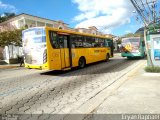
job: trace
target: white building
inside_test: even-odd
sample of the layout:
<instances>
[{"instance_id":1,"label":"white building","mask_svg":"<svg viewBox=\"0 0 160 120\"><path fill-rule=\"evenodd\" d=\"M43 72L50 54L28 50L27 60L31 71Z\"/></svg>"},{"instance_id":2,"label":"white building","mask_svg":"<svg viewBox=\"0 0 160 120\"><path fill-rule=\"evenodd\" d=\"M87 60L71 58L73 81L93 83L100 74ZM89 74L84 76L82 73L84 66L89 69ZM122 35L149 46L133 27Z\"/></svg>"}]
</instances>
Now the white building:
<instances>
[{"instance_id":1,"label":"white building","mask_svg":"<svg viewBox=\"0 0 160 120\"><path fill-rule=\"evenodd\" d=\"M92 27L88 27L88 29L86 28L76 28L75 31L77 32L90 34L97 35L105 35L98 31L98 29L94 26L90 26Z\"/></svg>"},{"instance_id":2,"label":"white building","mask_svg":"<svg viewBox=\"0 0 160 120\"><path fill-rule=\"evenodd\" d=\"M67 24L62 21L57 21L44 18L43 18L36 16L31 15L23 13L21 14L20 14L4 22L0 23L0 30L1 32L10 29L8 30L14 29L27 28L32 27L36 27L45 26L57 28L64 29L71 29L67 26L69 25Z\"/></svg>"}]
</instances>

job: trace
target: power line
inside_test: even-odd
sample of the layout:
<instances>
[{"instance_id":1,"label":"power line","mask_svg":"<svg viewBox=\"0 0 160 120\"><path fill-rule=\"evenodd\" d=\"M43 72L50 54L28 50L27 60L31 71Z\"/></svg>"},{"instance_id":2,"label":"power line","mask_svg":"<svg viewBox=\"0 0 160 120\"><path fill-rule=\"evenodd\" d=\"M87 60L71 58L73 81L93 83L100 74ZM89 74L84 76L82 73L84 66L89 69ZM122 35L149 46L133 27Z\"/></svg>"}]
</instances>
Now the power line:
<instances>
[{"instance_id":1,"label":"power line","mask_svg":"<svg viewBox=\"0 0 160 120\"><path fill-rule=\"evenodd\" d=\"M143 15L143 11L144 11L137 2L138 1L134 0L135 3L137 7L141 13L141 14L144 18L146 22L148 22L147 17L146 17L144 13ZM142 1L142 3L143 3L143 2Z\"/></svg>"},{"instance_id":2,"label":"power line","mask_svg":"<svg viewBox=\"0 0 160 120\"><path fill-rule=\"evenodd\" d=\"M145 12L146 12L147 15L148 13L144 4L142 0L140 0L141 3Z\"/></svg>"},{"instance_id":3,"label":"power line","mask_svg":"<svg viewBox=\"0 0 160 120\"><path fill-rule=\"evenodd\" d=\"M151 23L156 23L158 18L157 16L158 14L157 15L158 11L156 10L156 6L157 0L150 0L152 1L144 0L146 1L141 0L139 1L141 2L136 2L140 0L131 0L130 0L132 4L141 18L145 25L147 25ZM151 7L150 5L151 3Z\"/></svg>"},{"instance_id":4,"label":"power line","mask_svg":"<svg viewBox=\"0 0 160 120\"><path fill-rule=\"evenodd\" d=\"M151 14L152 12L152 11L149 5L149 4L153 2L148 2L148 0L146 0L146 4Z\"/></svg>"},{"instance_id":5,"label":"power line","mask_svg":"<svg viewBox=\"0 0 160 120\"><path fill-rule=\"evenodd\" d=\"M141 11L139 6L135 0L130 0L137 12L140 16L141 17L143 22L144 22L145 26L147 26L147 22L145 17Z\"/></svg>"}]
</instances>

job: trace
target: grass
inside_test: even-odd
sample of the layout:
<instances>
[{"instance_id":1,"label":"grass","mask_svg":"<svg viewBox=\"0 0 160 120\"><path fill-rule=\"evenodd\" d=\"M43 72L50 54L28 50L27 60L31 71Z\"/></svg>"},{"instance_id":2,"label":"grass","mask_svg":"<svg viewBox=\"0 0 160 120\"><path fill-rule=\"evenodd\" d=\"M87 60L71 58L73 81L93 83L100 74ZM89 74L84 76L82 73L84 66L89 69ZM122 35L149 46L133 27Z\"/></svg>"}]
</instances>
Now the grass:
<instances>
[{"instance_id":1,"label":"grass","mask_svg":"<svg viewBox=\"0 0 160 120\"><path fill-rule=\"evenodd\" d=\"M155 67L150 66L146 66L148 67L145 67L145 71L147 72L156 73L160 73L160 67L154 66Z\"/></svg>"}]
</instances>

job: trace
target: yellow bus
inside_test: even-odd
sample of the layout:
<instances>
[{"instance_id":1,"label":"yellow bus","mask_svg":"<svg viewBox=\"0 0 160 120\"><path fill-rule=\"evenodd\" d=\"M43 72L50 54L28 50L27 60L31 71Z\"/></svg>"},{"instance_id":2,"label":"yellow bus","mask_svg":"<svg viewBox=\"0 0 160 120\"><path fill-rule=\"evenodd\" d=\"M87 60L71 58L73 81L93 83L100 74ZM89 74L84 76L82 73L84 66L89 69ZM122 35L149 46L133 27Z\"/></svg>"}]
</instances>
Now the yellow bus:
<instances>
[{"instance_id":1,"label":"yellow bus","mask_svg":"<svg viewBox=\"0 0 160 120\"><path fill-rule=\"evenodd\" d=\"M65 30L47 27L33 27L35 28L30 28L23 31L22 32L22 39L24 54L24 59L25 67L28 68L46 69L51 70L65 70L70 69L74 67L78 67L83 68L87 64L103 60L107 60L112 57L113 57L113 49L112 39L102 36L87 34L76 32L69 30Z\"/></svg>"}]
</instances>

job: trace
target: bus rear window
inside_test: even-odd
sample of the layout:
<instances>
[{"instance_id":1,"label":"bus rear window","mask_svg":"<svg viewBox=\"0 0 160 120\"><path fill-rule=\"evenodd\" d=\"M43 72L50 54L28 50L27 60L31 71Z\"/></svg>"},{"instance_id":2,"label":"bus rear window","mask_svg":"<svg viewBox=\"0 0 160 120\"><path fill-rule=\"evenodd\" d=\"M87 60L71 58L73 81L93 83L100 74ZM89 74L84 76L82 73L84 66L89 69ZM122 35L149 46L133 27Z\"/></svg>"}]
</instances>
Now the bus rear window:
<instances>
[{"instance_id":1,"label":"bus rear window","mask_svg":"<svg viewBox=\"0 0 160 120\"><path fill-rule=\"evenodd\" d=\"M43 28L34 28L32 29L24 30L22 34L23 35L22 38L24 43L32 43L30 44L35 43L42 43L46 42L46 38L45 31Z\"/></svg>"},{"instance_id":2,"label":"bus rear window","mask_svg":"<svg viewBox=\"0 0 160 120\"><path fill-rule=\"evenodd\" d=\"M34 43L39 43L46 42L46 36L41 36L39 37L34 37L33 40Z\"/></svg>"}]
</instances>

